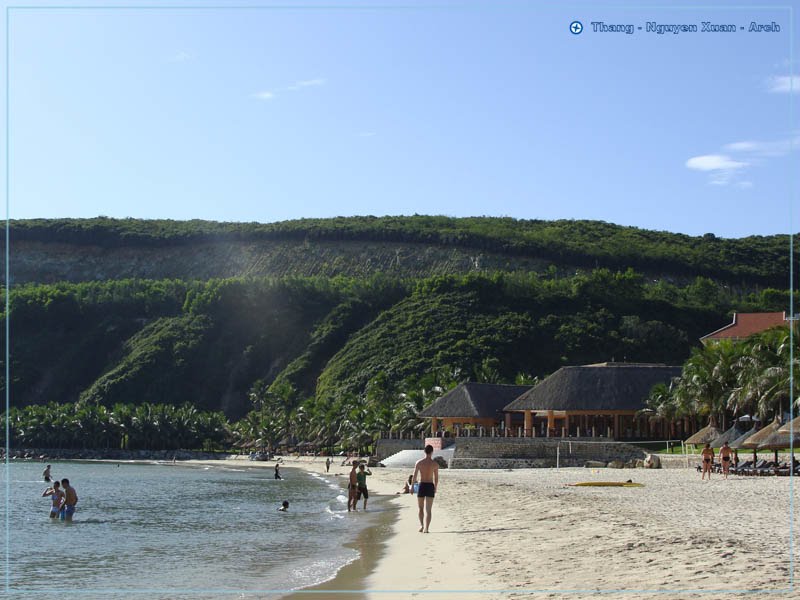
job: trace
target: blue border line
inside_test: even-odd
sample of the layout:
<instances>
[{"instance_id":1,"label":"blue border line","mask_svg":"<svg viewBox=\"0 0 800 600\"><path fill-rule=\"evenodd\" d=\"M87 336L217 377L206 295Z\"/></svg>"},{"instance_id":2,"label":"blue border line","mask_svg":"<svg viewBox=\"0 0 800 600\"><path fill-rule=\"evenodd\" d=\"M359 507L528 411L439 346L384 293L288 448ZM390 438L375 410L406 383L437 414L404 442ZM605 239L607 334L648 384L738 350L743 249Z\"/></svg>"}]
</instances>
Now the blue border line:
<instances>
[{"instance_id":1,"label":"blue border line","mask_svg":"<svg viewBox=\"0 0 800 600\"><path fill-rule=\"evenodd\" d=\"M38 594L50 591L68 595L94 593L150 594L154 593L227 594L282 594L291 593L314 594L368 594L372 593L391 594L423 593L428 594L455 593L465 594L512 593L535 594L608 594L643 593L654 594L679 593L703 594L712 593L757 593L774 594L794 591L794 468L790 469L789 548L789 588L763 589L604 589L424 590L387 590L373 589L351 590L279 590L177 589L124 590L106 589L84 589L77 591L50 589L12 589L10 585L10 459L10 384L10 197L10 10L17 10L355 10L378 11L383 10L453 8L482 8L455 4L419 4L402 5L327 5L321 4L299 5L233 5L227 6L205 5L96 5L41 5L35 6L7 5L5 13L6 53L6 141L5 306L5 466L6 470L5 499L5 593ZM790 130L794 131L794 14L792 5L722 6L603 5L600 9L631 10L788 10L790 43L789 96ZM790 419L794 419L794 346L794 267L793 204L795 200L796 176L792 169L789 198L789 305L790 325L789 403ZM559 8L567 7L584 10L598 9L593 5L575 5L559 4ZM794 452L793 440L794 428L790 427L790 453Z\"/></svg>"},{"instance_id":2,"label":"blue border line","mask_svg":"<svg viewBox=\"0 0 800 600\"><path fill-rule=\"evenodd\" d=\"M6 137L5 143L6 159L6 188L5 261L5 381L5 472L6 476L5 489L5 589L7 594L10 587L10 539L11 535L10 520L10 455L10 368L9 364L10 348L10 286L10 173L10 90L9 80L10 58L10 9L6 7L5 15L6 57L5 129Z\"/></svg>"},{"instance_id":3,"label":"blue border line","mask_svg":"<svg viewBox=\"0 0 800 600\"><path fill-rule=\"evenodd\" d=\"M791 167L790 162L789 213L789 284L790 294L789 298L790 334L789 390L790 434L790 479L789 486L790 490L789 527L789 587L791 592L794 588L794 568L795 564L794 553L794 459L794 381L794 330L797 324L794 312L794 262L795 258L794 245L794 210L793 205L796 200L797 178L795 171ZM789 111L790 133L794 132L795 125L794 108L794 85L795 81L794 44L794 18L793 7L789 6L790 21L789 34L790 39L789 88ZM790 154L795 147L793 134L790 140Z\"/></svg>"}]
</instances>

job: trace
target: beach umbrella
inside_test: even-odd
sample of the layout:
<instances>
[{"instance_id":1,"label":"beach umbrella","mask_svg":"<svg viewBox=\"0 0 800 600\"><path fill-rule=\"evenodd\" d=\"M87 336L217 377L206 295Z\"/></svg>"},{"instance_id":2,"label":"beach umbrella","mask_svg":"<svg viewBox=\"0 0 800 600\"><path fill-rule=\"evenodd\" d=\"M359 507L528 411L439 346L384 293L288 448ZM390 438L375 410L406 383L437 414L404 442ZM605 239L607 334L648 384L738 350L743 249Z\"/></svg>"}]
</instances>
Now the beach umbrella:
<instances>
[{"instance_id":1,"label":"beach umbrella","mask_svg":"<svg viewBox=\"0 0 800 600\"><path fill-rule=\"evenodd\" d=\"M774 450L774 461L778 463L778 450L785 449L796 446L800 443L800 431L795 430L794 434L788 432L783 432L779 429L773 433L758 446L758 449L770 449ZM794 464L794 458L792 455L792 464Z\"/></svg>"},{"instance_id":2,"label":"beach umbrella","mask_svg":"<svg viewBox=\"0 0 800 600\"><path fill-rule=\"evenodd\" d=\"M762 429L746 439L741 445L741 447L754 449L754 462L757 461L757 450L762 442L766 441L771 435L777 431L781 424L777 416L773 421L773 422L763 428Z\"/></svg>"},{"instance_id":3,"label":"beach umbrella","mask_svg":"<svg viewBox=\"0 0 800 600\"><path fill-rule=\"evenodd\" d=\"M793 433L791 432L797 433L800 429L800 415L791 421L781 426L778 430L779 433Z\"/></svg>"},{"instance_id":4,"label":"beach umbrella","mask_svg":"<svg viewBox=\"0 0 800 600\"><path fill-rule=\"evenodd\" d=\"M729 444L743 435L746 431L743 425L742 425L737 422L731 427L710 443L712 447L721 447L726 442Z\"/></svg>"},{"instance_id":5,"label":"beach umbrella","mask_svg":"<svg viewBox=\"0 0 800 600\"><path fill-rule=\"evenodd\" d=\"M722 431L714 425L709 424L687 439L685 443L688 445L702 445L711 442L722 435Z\"/></svg>"},{"instance_id":6,"label":"beach umbrella","mask_svg":"<svg viewBox=\"0 0 800 600\"><path fill-rule=\"evenodd\" d=\"M729 446L734 449L739 449L743 448L743 443L750 437L755 434L759 429L759 425L757 421L754 426L737 438L730 442L729 441Z\"/></svg>"}]
</instances>

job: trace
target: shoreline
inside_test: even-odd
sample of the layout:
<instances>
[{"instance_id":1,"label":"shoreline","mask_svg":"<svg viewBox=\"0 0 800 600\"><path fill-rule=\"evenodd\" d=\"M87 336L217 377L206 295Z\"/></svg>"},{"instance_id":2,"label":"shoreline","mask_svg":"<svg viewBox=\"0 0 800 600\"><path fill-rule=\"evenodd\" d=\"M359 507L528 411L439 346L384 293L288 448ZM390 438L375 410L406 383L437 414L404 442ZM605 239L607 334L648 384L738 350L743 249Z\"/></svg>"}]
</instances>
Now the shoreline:
<instances>
[{"instance_id":1,"label":"shoreline","mask_svg":"<svg viewBox=\"0 0 800 600\"><path fill-rule=\"evenodd\" d=\"M800 523L800 503L792 502L794 478L732 476L727 480L716 474L711 481L703 481L693 468L619 470L603 468L441 470L430 534L418 534L416 497L395 494L411 472L411 468L376 467L368 480L374 511L355 541L343 545L358 550L359 557L339 569L332 578L318 585L277 594L283 600L301 600L331 592L332 599L377 600L432 596L440 599L520 600L524 598L553 597L572 599L598 595L635 600L688 599L721 600L744 594L756 599L788 600L796 595L789 587L790 565L800 557L797 544L790 540L791 523ZM274 468L275 461L258 462L242 459L178 461L177 465L239 466L255 469ZM323 457L283 457L282 466L325 472ZM643 487L569 487L575 482L625 481L631 479ZM336 462L327 476L342 484L349 469Z\"/></svg>"},{"instance_id":2,"label":"shoreline","mask_svg":"<svg viewBox=\"0 0 800 600\"><path fill-rule=\"evenodd\" d=\"M370 600L366 591L368 579L386 553L386 547L392 534L391 530L396 520L397 509L390 504L391 498L380 491L380 486L374 487L369 480L370 497L369 502L373 510L357 511L358 518L365 516L372 521L363 525L354 540L345 542L341 546L356 550L358 557L337 569L331 576L320 583L297 589L279 592L279 600L302 600L312 597L324 596L325 591L333 592L335 598L342 600ZM319 469L319 473L335 479L340 485L342 494L347 494L346 483L350 465L332 464L331 471L326 473L324 467L326 457L304 457L280 456L282 467L295 470L308 470L310 466ZM191 459L177 462L176 466L199 466L222 467L233 462L239 467L258 469L273 469L276 461L249 461L246 456L240 457L233 455L224 460ZM138 460L132 462L144 462L151 463L164 461ZM243 591L246 597L250 595L248 591Z\"/></svg>"}]
</instances>

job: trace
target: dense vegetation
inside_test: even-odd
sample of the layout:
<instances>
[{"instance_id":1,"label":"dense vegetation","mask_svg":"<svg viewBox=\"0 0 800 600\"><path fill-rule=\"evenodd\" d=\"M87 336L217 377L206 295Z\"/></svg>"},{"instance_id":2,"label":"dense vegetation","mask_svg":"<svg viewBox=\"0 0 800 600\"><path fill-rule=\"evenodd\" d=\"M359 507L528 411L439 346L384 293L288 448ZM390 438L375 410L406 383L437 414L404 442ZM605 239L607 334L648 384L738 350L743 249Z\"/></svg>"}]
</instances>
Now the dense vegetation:
<instances>
[{"instance_id":1,"label":"dense vegetation","mask_svg":"<svg viewBox=\"0 0 800 600\"><path fill-rule=\"evenodd\" d=\"M222 411L232 422L219 437L191 437L194 446L259 440L265 445L301 440L365 447L377 431L419 432L423 426L414 415L441 392L465 380L495 382L534 381L565 365L609 360L682 364L701 335L729 322L729 310L778 310L787 305L786 293L770 289L744 294L700 277L687 286L647 281L632 270L621 272L599 269L567 278L526 273L433 277L421 280L334 278L234 279L200 282L128 280L90 283L18 286L11 291L11 398L19 424L12 434L19 443L41 438L25 419L41 422L58 405L68 405L95 424L127 407L162 405L190 405L203 414ZM143 443L139 437L120 438L122 430L108 422L102 443L137 447ZM63 428L56 438L71 445L80 442ZM177 442L159 440L155 449ZM92 435L85 444L100 444Z\"/></svg>"},{"instance_id":2,"label":"dense vegetation","mask_svg":"<svg viewBox=\"0 0 800 600\"><path fill-rule=\"evenodd\" d=\"M323 241L346 241L410 243L424 247L437 246L466 248L515 256L532 256L555 265L588 268L604 267L619 271L631 267L640 272L686 278L700 275L739 285L751 286L755 284L782 287L787 286L789 236L755 236L739 239L716 238L712 233L698 237L626 227L595 221L549 221L502 218L456 218L417 215L409 217L345 217L326 219L305 219L268 224L96 218L92 219L39 219L10 221L11 243L29 241L110 247L158 247L226 242L290 240L311 243Z\"/></svg>"},{"instance_id":3,"label":"dense vegetation","mask_svg":"<svg viewBox=\"0 0 800 600\"><path fill-rule=\"evenodd\" d=\"M738 416L747 414L759 416L764 424L776 416L780 417L790 409L790 400L794 398L797 408L800 388L797 377L800 372L800 346L797 328L791 336L788 326L774 328L741 341L722 340L693 350L689 359L685 362L681 376L669 384L660 384L653 389L647 405L659 415L668 419L695 418L706 419L724 429Z\"/></svg>"},{"instance_id":4,"label":"dense vegetation","mask_svg":"<svg viewBox=\"0 0 800 600\"><path fill-rule=\"evenodd\" d=\"M26 269L28 283L13 285L9 297L10 343L9 385L12 444L73 447L151 449L257 444L268 446L305 440L356 447L368 445L377 431L418 433L425 428L415 415L442 392L463 381L534 383L564 365L609 361L687 363L684 378L670 389L656 390L651 402L660 415L729 418L740 411L771 412L784 401L761 375L785 364L784 343L767 337L753 347L700 349L697 338L729 322L731 311L787 310L788 237L782 236L724 239L648 231L599 222L415 216L310 219L271 224L87 219L11 221L12 275ZM118 273L140 273L164 259L172 279L123 278ZM313 273L326 276L226 277L240 272ZM730 353L730 366L720 367L715 353ZM728 379L700 386L725 372ZM220 269L225 277L208 278Z\"/></svg>"},{"instance_id":5,"label":"dense vegetation","mask_svg":"<svg viewBox=\"0 0 800 600\"><path fill-rule=\"evenodd\" d=\"M221 412L201 412L189 404L179 407L145 403L138 405L117 404L112 407L84 403L66 404L49 403L45 405L33 405L21 408L11 407L8 420L12 446L36 447L40 448L158 450L190 449L217 450L230 446L231 436L229 424ZM0 438L6 437L3 429Z\"/></svg>"}]
</instances>

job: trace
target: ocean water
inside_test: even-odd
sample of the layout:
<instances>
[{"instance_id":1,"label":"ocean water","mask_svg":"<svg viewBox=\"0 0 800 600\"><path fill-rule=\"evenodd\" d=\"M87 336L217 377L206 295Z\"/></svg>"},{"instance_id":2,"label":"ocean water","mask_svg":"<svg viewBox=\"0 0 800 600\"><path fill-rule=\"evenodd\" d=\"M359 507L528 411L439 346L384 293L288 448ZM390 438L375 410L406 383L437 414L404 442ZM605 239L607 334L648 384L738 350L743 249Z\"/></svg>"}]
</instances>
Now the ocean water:
<instances>
[{"instance_id":1,"label":"ocean water","mask_svg":"<svg viewBox=\"0 0 800 600\"><path fill-rule=\"evenodd\" d=\"M3 489L10 474L10 499L2 514L9 517L8 531L2 523L8 558L2 566L3 586L8 582L11 595L67 594L82 598L186 598L279 597L278 592L302 588L330 579L338 569L358 557L356 550L345 546L372 522L370 514L347 512L344 491L333 476L301 468L282 468L283 481L273 479L273 469L223 463L214 467L158 464L54 462L51 467L54 478L68 478L80 497L73 524L48 519L50 499L40 497L46 486L40 476L45 465L38 462L12 462L7 470L3 465ZM291 503L287 513L276 510L284 499Z\"/></svg>"}]
</instances>

